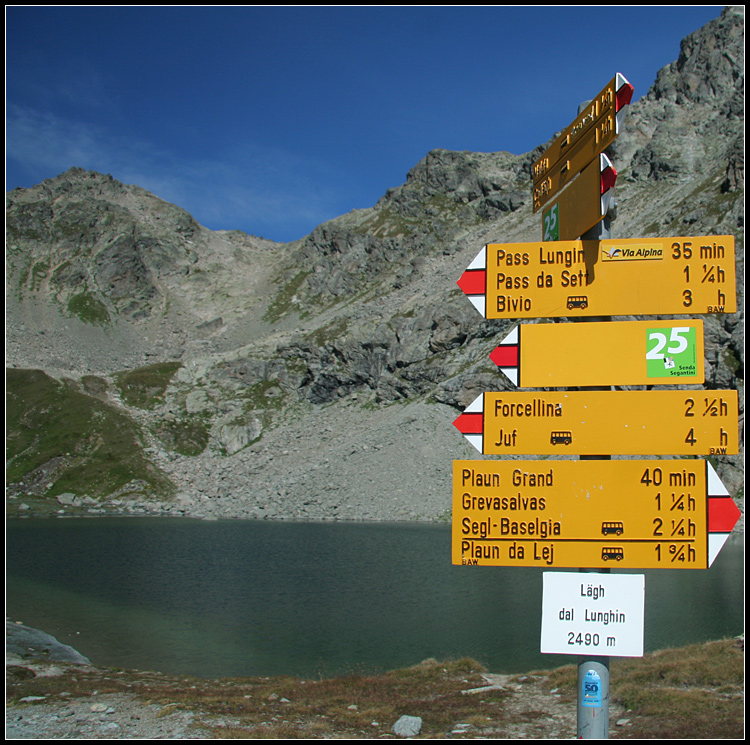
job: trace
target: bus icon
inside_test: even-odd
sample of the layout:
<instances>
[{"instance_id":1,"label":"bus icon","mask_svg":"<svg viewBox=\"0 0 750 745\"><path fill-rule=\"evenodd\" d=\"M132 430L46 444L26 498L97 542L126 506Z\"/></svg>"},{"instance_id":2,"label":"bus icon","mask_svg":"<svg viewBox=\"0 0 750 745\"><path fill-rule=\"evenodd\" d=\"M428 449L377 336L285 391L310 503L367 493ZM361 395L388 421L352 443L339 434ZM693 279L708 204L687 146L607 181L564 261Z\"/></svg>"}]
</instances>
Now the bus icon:
<instances>
[{"instance_id":1,"label":"bus icon","mask_svg":"<svg viewBox=\"0 0 750 745\"><path fill-rule=\"evenodd\" d=\"M613 559L619 561L624 558L624 551L622 547L606 547L602 549L602 553L601 557L603 561L607 561Z\"/></svg>"},{"instance_id":2,"label":"bus icon","mask_svg":"<svg viewBox=\"0 0 750 745\"><path fill-rule=\"evenodd\" d=\"M551 434L550 443L553 445L560 444L564 444L569 445L572 441L572 431L553 431Z\"/></svg>"},{"instance_id":3,"label":"bus icon","mask_svg":"<svg viewBox=\"0 0 750 745\"><path fill-rule=\"evenodd\" d=\"M603 522L602 525L601 531L603 535L607 535L613 533L617 535L621 535L624 530L624 526L623 522L619 521L611 521L609 522Z\"/></svg>"},{"instance_id":4,"label":"bus icon","mask_svg":"<svg viewBox=\"0 0 750 745\"><path fill-rule=\"evenodd\" d=\"M567 301L567 309L579 308L584 309L588 307L588 300L587 296L568 296Z\"/></svg>"}]
</instances>

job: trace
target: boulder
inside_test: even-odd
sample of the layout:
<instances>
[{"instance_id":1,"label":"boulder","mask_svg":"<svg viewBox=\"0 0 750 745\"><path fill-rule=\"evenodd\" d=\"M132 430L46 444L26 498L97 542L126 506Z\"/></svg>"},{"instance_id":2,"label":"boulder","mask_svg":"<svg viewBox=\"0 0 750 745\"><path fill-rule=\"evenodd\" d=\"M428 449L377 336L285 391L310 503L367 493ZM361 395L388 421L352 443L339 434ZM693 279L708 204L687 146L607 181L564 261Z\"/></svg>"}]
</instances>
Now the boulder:
<instances>
[{"instance_id":1,"label":"boulder","mask_svg":"<svg viewBox=\"0 0 750 745\"><path fill-rule=\"evenodd\" d=\"M397 735L403 737L414 737L420 733L422 724L422 718L414 716L403 715L393 724L392 731Z\"/></svg>"}]
</instances>

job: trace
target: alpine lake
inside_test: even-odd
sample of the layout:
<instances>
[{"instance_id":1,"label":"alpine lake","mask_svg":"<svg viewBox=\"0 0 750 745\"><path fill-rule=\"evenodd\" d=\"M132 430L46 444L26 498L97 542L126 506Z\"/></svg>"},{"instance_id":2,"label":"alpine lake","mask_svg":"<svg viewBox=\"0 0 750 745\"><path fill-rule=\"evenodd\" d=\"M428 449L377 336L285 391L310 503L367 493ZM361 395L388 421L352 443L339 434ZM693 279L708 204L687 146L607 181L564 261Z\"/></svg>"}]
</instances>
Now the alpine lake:
<instances>
[{"instance_id":1,"label":"alpine lake","mask_svg":"<svg viewBox=\"0 0 750 745\"><path fill-rule=\"evenodd\" d=\"M310 678L389 670L413 665L427 658L473 658L495 673L519 673L573 663L574 656L541 654L542 569L457 566L451 565L450 524L305 522L96 517L59 519L29 518L6 521L6 617L45 631L78 650L96 665L208 677L286 675ZM637 572L645 575L644 652L739 635L744 631L744 534L734 534L708 570L659 569Z\"/></svg>"}]
</instances>

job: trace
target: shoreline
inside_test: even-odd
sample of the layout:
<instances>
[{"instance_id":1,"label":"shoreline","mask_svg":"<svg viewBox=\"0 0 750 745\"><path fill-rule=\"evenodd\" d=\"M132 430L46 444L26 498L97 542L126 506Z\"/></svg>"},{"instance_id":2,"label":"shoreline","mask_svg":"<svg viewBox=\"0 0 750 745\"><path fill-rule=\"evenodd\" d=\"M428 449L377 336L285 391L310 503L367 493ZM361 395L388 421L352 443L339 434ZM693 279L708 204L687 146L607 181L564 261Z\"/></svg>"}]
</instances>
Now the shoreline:
<instances>
[{"instance_id":1,"label":"shoreline","mask_svg":"<svg viewBox=\"0 0 750 745\"><path fill-rule=\"evenodd\" d=\"M200 679L148 671L100 667L75 661L6 659L6 739L214 739L220 737L248 739L390 739L415 736L432 739L570 739L576 737L576 664L506 676L487 672L482 664L468 658L460 660L424 660L416 665L375 675L350 674L342 677L309 679L287 676ZM609 721L610 736L630 739L741 738L744 732L744 635L650 653L640 658L613 661ZM405 718L418 726L407 734L397 728ZM653 681L644 692L644 679Z\"/></svg>"},{"instance_id":2,"label":"shoreline","mask_svg":"<svg viewBox=\"0 0 750 745\"><path fill-rule=\"evenodd\" d=\"M356 518L339 516L319 517L284 515L266 515L226 514L214 515L182 513L184 514L175 514L169 510L161 510L156 506L150 511L143 510L135 511L111 511L102 509L90 510L83 512L65 512L61 510L44 512L28 512L13 514L6 513L6 520L47 519L85 519L108 518L152 518L181 519L201 521L217 521L221 520L236 521L320 523L394 523L405 524L414 523L422 525L452 525L452 519L450 514L421 519L418 517L402 518L387 517L381 518L369 516ZM729 534L728 540L737 535L744 536L744 511L742 511L738 522Z\"/></svg>"},{"instance_id":3,"label":"shoreline","mask_svg":"<svg viewBox=\"0 0 750 745\"><path fill-rule=\"evenodd\" d=\"M73 513L58 514L54 513L36 513L12 515L6 515L6 520L53 519L104 519L111 518L158 519L208 521L206 522L223 520L230 521L278 522L315 523L387 523L433 525L450 525L450 520L441 518L429 519L421 519L413 518L407 519L366 517L360 518L348 518L335 516L330 518L321 517L269 516L228 515L172 514L168 512L140 513L132 513L97 511L97 514Z\"/></svg>"}]
</instances>

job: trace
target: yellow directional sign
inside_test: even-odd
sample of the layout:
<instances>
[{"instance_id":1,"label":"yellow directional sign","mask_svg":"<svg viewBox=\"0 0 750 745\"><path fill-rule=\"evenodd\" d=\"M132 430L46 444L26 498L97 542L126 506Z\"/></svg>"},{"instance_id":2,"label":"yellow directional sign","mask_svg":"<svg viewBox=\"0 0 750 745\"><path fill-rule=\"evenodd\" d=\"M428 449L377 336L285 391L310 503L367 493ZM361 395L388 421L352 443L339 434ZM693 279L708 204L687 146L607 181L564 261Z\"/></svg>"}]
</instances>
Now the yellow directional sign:
<instances>
[{"instance_id":1,"label":"yellow directional sign","mask_svg":"<svg viewBox=\"0 0 750 745\"><path fill-rule=\"evenodd\" d=\"M618 131L617 119L621 119L632 97L633 87L619 72L607 85L584 109L576 118L555 140L532 166L532 178L535 185L547 175L551 169L563 159L568 158L569 154L580 141L589 136L595 125L604 117L615 117L613 128Z\"/></svg>"},{"instance_id":2,"label":"yellow directional sign","mask_svg":"<svg viewBox=\"0 0 750 745\"><path fill-rule=\"evenodd\" d=\"M481 394L453 423L481 453L493 455L526 454L626 455L630 454L681 455L738 454L738 392L733 390L563 391L489 392Z\"/></svg>"},{"instance_id":3,"label":"yellow directional sign","mask_svg":"<svg viewBox=\"0 0 750 745\"><path fill-rule=\"evenodd\" d=\"M614 142L618 135L617 116L613 112L604 116L591 127L583 137L578 140L558 163L551 167L542 179L534 185L532 192L533 198L533 212L536 212L556 194L567 185L606 148Z\"/></svg>"},{"instance_id":4,"label":"yellow directional sign","mask_svg":"<svg viewBox=\"0 0 750 745\"><path fill-rule=\"evenodd\" d=\"M732 235L582 241L578 240L531 243L491 244L486 245L457 282L485 318L541 318L632 315L688 315L736 312L735 247Z\"/></svg>"},{"instance_id":5,"label":"yellow directional sign","mask_svg":"<svg viewBox=\"0 0 750 745\"><path fill-rule=\"evenodd\" d=\"M465 461L453 461L452 563L493 566L591 567L646 568L706 568L711 565L741 514L709 463L702 460L574 461Z\"/></svg>"},{"instance_id":6,"label":"yellow directional sign","mask_svg":"<svg viewBox=\"0 0 750 745\"><path fill-rule=\"evenodd\" d=\"M542 212L543 239L547 241L571 240L578 238L600 221L607 214L617 174L606 155L601 153ZM545 203L544 185L543 181L537 198L535 189L535 202ZM549 188L553 186L550 181Z\"/></svg>"},{"instance_id":7,"label":"yellow directional sign","mask_svg":"<svg viewBox=\"0 0 750 745\"><path fill-rule=\"evenodd\" d=\"M649 385L704 384L704 358L703 321L689 319L677 321L588 322L553 324L521 324L513 329L491 353L490 358L515 385L524 388L577 387L612 385Z\"/></svg>"}]
</instances>

